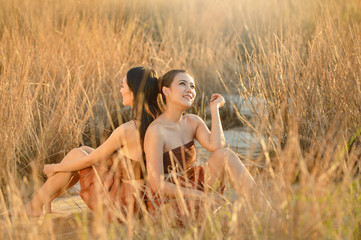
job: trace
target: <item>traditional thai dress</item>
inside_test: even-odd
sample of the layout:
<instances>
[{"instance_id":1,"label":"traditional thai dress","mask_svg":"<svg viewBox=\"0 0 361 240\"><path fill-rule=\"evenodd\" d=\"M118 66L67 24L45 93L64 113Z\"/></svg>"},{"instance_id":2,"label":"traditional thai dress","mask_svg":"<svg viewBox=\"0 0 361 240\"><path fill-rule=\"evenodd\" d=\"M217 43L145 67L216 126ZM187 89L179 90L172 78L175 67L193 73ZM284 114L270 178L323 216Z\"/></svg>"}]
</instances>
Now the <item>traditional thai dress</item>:
<instances>
[{"instance_id":1,"label":"traditional thai dress","mask_svg":"<svg viewBox=\"0 0 361 240\"><path fill-rule=\"evenodd\" d=\"M91 210L96 211L102 211L104 216L110 220L115 218L121 221L125 220L127 214L133 214L138 215L139 211L139 201L137 201L137 197L142 197L144 194L143 190L144 183L141 172L140 162L128 158L116 152L110 159L99 165L90 167L77 172L80 174L80 196Z\"/></svg>"},{"instance_id":2,"label":"traditional thai dress","mask_svg":"<svg viewBox=\"0 0 361 240\"><path fill-rule=\"evenodd\" d=\"M203 166L193 166L196 160L196 153L194 141L191 142L187 143L182 146L175 148L163 154L163 163L165 179L166 181L177 184L178 186L196 189L204 192L204 170ZM175 197L163 196L158 192L149 191L150 187L148 189L146 202L149 213L155 216L159 213L162 207L166 207L168 213L173 212L175 217L181 220L177 223L182 223L183 219L182 218L190 214L198 214L202 204L200 200L190 199L182 197Z\"/></svg>"}]
</instances>

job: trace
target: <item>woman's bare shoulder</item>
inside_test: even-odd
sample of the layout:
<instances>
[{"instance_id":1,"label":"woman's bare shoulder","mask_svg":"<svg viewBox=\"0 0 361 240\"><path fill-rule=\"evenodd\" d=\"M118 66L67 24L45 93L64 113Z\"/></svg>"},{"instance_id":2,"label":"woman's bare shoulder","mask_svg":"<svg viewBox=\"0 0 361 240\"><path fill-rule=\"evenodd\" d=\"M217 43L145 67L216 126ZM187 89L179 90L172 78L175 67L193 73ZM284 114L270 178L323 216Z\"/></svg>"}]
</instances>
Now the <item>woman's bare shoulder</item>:
<instances>
[{"instance_id":1,"label":"woman's bare shoulder","mask_svg":"<svg viewBox=\"0 0 361 240\"><path fill-rule=\"evenodd\" d=\"M113 133L117 135L125 135L130 133L134 135L134 131L138 130L137 129L135 125L134 121L129 121L122 124L115 129Z\"/></svg>"},{"instance_id":2,"label":"woman's bare shoulder","mask_svg":"<svg viewBox=\"0 0 361 240\"><path fill-rule=\"evenodd\" d=\"M158 119L154 120L149 126L148 125L147 132L156 132L160 131L163 127L159 120Z\"/></svg>"},{"instance_id":3,"label":"woman's bare shoulder","mask_svg":"<svg viewBox=\"0 0 361 240\"><path fill-rule=\"evenodd\" d=\"M164 127L162 123L156 119L151 123L147 129L146 134L146 136L153 138L158 138L156 139L162 138L164 129Z\"/></svg>"},{"instance_id":4,"label":"woman's bare shoulder","mask_svg":"<svg viewBox=\"0 0 361 240\"><path fill-rule=\"evenodd\" d=\"M128 147L139 145L139 132L135 125L134 121L130 121L120 125L120 126L116 128L112 134L117 139L123 144L121 145L128 145Z\"/></svg>"},{"instance_id":5,"label":"woman's bare shoulder","mask_svg":"<svg viewBox=\"0 0 361 240\"><path fill-rule=\"evenodd\" d=\"M182 117L186 118L184 119L188 121L191 123L197 123L201 121L203 121L198 115L192 114L186 114Z\"/></svg>"}]
</instances>

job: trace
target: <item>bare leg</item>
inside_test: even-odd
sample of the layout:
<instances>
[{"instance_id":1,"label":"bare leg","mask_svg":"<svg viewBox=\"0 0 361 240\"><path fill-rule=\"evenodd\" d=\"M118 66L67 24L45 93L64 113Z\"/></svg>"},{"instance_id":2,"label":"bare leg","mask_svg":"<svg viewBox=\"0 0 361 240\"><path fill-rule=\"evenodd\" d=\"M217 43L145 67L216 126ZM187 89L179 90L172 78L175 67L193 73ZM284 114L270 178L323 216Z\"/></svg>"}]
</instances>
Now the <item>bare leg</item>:
<instances>
[{"instance_id":1,"label":"bare leg","mask_svg":"<svg viewBox=\"0 0 361 240\"><path fill-rule=\"evenodd\" d=\"M74 174L71 178L69 183L63 188L58 191L49 201L45 203L43 207L44 207L44 213L52 213L52 203L53 201L64 193L73 186L79 181L79 177L77 173L74 173Z\"/></svg>"},{"instance_id":2,"label":"bare leg","mask_svg":"<svg viewBox=\"0 0 361 240\"><path fill-rule=\"evenodd\" d=\"M238 197L245 196L249 196L252 201L260 201L268 207L272 209L268 202L265 198L262 191L257 186L253 178L235 153L231 150L227 148L221 148L213 153L208 161L209 177L209 184L212 186L220 182L223 186L225 183L225 179L227 178L232 186L238 194Z\"/></svg>"},{"instance_id":3,"label":"bare leg","mask_svg":"<svg viewBox=\"0 0 361 240\"><path fill-rule=\"evenodd\" d=\"M46 202L44 205L44 212L47 213L51 213L52 211L52 207L51 205L53 201L54 200L76 184L79 180L79 177L77 172L73 172L73 176L71 176L71 178L68 184L61 189L52 197L50 201ZM77 149L84 151L84 156L85 156L91 153L94 149L90 147L86 146L83 146ZM67 156L61 161L66 161L73 158L67 158Z\"/></svg>"},{"instance_id":4,"label":"bare leg","mask_svg":"<svg viewBox=\"0 0 361 240\"><path fill-rule=\"evenodd\" d=\"M39 216L43 214L43 206L46 205L45 210L50 213L51 209L51 202L57 197L72 186L79 180L79 176L77 172L59 172L50 177L33 197L31 201L26 204L25 208L27 215L32 216ZM73 149L66 155L62 161L68 161L75 158L79 158L84 157L90 153L92 149L88 147L82 147Z\"/></svg>"}]
</instances>

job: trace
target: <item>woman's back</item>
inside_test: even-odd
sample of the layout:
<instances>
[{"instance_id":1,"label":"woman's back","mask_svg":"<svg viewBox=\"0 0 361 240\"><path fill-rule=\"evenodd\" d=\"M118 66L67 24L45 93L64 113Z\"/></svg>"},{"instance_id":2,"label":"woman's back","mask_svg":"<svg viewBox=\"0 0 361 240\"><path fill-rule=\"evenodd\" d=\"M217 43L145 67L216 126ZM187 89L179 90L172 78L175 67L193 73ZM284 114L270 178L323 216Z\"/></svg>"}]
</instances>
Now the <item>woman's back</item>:
<instances>
[{"instance_id":1,"label":"woman's back","mask_svg":"<svg viewBox=\"0 0 361 240\"><path fill-rule=\"evenodd\" d=\"M130 159L134 161L141 161L143 156L143 152L141 146L140 140L139 133L138 129L136 128L135 121L130 121L123 124L119 127L122 133L118 136L125 139L119 139L120 141L124 143L120 149L118 149L118 152L120 152L125 156Z\"/></svg>"},{"instance_id":2,"label":"woman's back","mask_svg":"<svg viewBox=\"0 0 361 240\"><path fill-rule=\"evenodd\" d=\"M64 191L71 187L80 179L81 193L83 199L91 209L97 208L99 200L104 203L101 207L111 215L115 210L134 205L135 203L132 199L137 191L134 189L133 182L139 183L143 182L144 173L143 156L143 138L146 130L149 125L160 113L160 109L157 102L158 93L158 79L154 70L146 67L136 67L129 70L122 80L121 92L123 105L132 107L132 119L137 119L123 124L114 130L110 137L95 149L87 146L72 149L59 164L48 164L44 166L44 171L48 179L35 195L30 202L26 204L26 211L28 215L35 216L42 215L44 206L46 212L51 212L51 202ZM111 205L116 206L116 208L110 208ZM134 202L129 204L129 199Z\"/></svg>"}]
</instances>

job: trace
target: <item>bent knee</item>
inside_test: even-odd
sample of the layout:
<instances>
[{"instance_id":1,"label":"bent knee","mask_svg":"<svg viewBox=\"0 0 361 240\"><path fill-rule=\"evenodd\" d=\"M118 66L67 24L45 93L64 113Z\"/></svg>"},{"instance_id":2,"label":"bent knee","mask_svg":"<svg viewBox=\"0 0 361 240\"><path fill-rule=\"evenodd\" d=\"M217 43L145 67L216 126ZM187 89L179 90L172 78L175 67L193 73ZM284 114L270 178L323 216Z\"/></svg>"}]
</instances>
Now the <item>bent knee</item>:
<instances>
[{"instance_id":1,"label":"bent knee","mask_svg":"<svg viewBox=\"0 0 361 240\"><path fill-rule=\"evenodd\" d=\"M79 148L72 148L74 149L70 150L68 154L67 153L68 158L71 157L78 157L88 155L88 153L83 150Z\"/></svg>"},{"instance_id":2,"label":"bent knee","mask_svg":"<svg viewBox=\"0 0 361 240\"><path fill-rule=\"evenodd\" d=\"M214 153L213 151L212 157L214 155L215 157L220 158L229 158L231 155L234 156L236 155L232 150L226 147L222 148L217 149Z\"/></svg>"},{"instance_id":3,"label":"bent knee","mask_svg":"<svg viewBox=\"0 0 361 240\"><path fill-rule=\"evenodd\" d=\"M80 147L78 148L73 148L68 154L68 156L73 158L74 157L81 157L89 155L89 153L86 148Z\"/></svg>"},{"instance_id":4,"label":"bent knee","mask_svg":"<svg viewBox=\"0 0 361 240\"><path fill-rule=\"evenodd\" d=\"M229 159L230 154L234 154L231 149L224 147L226 148L220 148L213 152L209 160L208 159L208 164L214 167L221 168L222 168L227 160L228 159Z\"/></svg>"},{"instance_id":5,"label":"bent knee","mask_svg":"<svg viewBox=\"0 0 361 240\"><path fill-rule=\"evenodd\" d=\"M86 154L90 154L93 150L94 152L94 149L90 147L86 146L82 146L76 149L79 149L86 153Z\"/></svg>"},{"instance_id":6,"label":"bent knee","mask_svg":"<svg viewBox=\"0 0 361 240\"><path fill-rule=\"evenodd\" d=\"M212 154L212 155L208 162L210 163L208 164L221 168L225 166L225 164L229 164L230 162L239 161L237 154L236 154L230 149L226 147L218 149Z\"/></svg>"}]
</instances>

